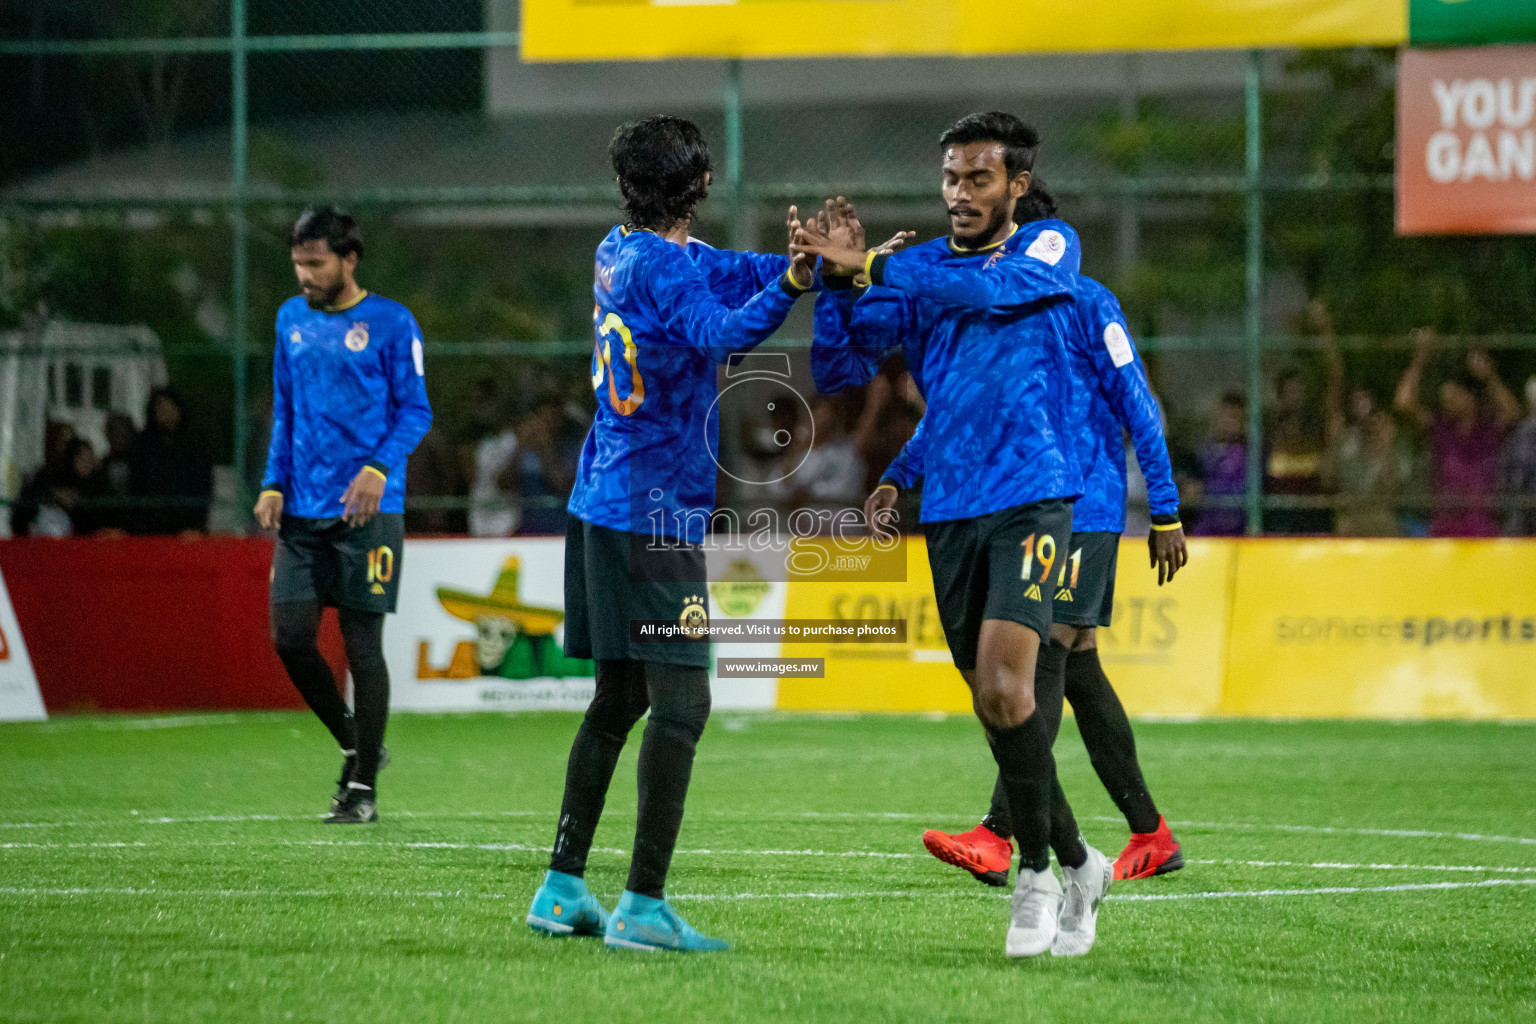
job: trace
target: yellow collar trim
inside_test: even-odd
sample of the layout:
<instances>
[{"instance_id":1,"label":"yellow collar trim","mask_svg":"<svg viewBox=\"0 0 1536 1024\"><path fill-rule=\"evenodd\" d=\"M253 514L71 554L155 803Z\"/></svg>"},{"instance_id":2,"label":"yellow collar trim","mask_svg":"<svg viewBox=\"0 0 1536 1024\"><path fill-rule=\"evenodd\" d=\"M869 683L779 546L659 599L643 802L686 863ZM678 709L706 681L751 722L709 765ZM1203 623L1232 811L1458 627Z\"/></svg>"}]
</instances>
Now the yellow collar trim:
<instances>
[{"instance_id":1,"label":"yellow collar trim","mask_svg":"<svg viewBox=\"0 0 1536 1024\"><path fill-rule=\"evenodd\" d=\"M326 307L324 311L328 313L332 313L343 312L356 306L367 297L369 293L366 289L359 289L359 294L351 301L341 305Z\"/></svg>"},{"instance_id":2,"label":"yellow collar trim","mask_svg":"<svg viewBox=\"0 0 1536 1024\"><path fill-rule=\"evenodd\" d=\"M960 254L971 254L985 252L999 247L1006 243L1019 229L1018 224L1011 224L1009 233L998 241L987 245L974 248L969 248L958 245L952 237L947 241L953 252Z\"/></svg>"}]
</instances>

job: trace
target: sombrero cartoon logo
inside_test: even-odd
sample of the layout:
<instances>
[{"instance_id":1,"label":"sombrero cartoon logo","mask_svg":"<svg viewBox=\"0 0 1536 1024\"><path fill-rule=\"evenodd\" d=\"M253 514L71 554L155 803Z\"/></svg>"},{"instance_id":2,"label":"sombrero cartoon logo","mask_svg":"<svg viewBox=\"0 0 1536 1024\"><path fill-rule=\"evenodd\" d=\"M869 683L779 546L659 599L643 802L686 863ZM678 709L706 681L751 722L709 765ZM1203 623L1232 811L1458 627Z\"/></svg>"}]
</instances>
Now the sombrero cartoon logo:
<instances>
[{"instance_id":1,"label":"sombrero cartoon logo","mask_svg":"<svg viewBox=\"0 0 1536 1024\"><path fill-rule=\"evenodd\" d=\"M507 558L491 592L483 595L447 587L438 587L435 594L446 613L475 626L475 638L458 641L447 667L439 668L430 664L428 641L418 642L417 677L421 680L443 679L458 680L486 677L520 680L538 678L593 677L593 661L566 657L554 633L565 617L562 609L529 605L521 601L519 594L520 559L515 555Z\"/></svg>"}]
</instances>

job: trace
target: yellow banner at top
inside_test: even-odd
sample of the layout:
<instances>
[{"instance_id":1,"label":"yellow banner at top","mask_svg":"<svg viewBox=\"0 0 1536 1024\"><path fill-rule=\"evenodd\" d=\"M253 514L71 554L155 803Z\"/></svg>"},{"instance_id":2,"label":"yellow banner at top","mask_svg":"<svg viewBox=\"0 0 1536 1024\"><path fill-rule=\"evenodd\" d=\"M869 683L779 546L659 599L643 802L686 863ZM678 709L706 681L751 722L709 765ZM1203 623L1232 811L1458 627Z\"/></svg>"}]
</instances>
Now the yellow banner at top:
<instances>
[{"instance_id":1,"label":"yellow banner at top","mask_svg":"<svg viewBox=\"0 0 1536 1024\"><path fill-rule=\"evenodd\" d=\"M882 56L976 56L1044 52L1369 45L1397 45L1408 40L1408 0L1016 0L1011 4L988 0L523 0L522 57L531 61Z\"/></svg>"}]
</instances>

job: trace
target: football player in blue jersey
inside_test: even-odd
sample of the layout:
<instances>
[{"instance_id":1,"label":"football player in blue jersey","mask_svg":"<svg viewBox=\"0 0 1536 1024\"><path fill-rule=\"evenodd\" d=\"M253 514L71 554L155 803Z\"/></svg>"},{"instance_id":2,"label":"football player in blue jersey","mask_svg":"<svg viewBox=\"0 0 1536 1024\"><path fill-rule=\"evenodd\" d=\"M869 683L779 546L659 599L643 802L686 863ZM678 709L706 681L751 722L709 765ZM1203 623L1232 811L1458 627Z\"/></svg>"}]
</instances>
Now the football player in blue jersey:
<instances>
[{"instance_id":1,"label":"football player in blue jersey","mask_svg":"<svg viewBox=\"0 0 1536 1024\"><path fill-rule=\"evenodd\" d=\"M264 529L278 529L270 583L272 637L277 651L296 687L342 748L344 764L327 823L363 823L377 821L376 776L386 756L383 743L388 711L389 681L382 648L383 615L395 610L401 573L406 459L431 426L432 416L425 389L421 331L406 307L360 288L354 274L364 246L353 218L328 207L304 211L291 230L291 260L303 293L281 306L276 321L272 431L267 464L254 516ZM336 606L354 688L355 715L347 706L315 641L323 606Z\"/></svg>"},{"instance_id":2,"label":"football player in blue jersey","mask_svg":"<svg viewBox=\"0 0 1536 1024\"><path fill-rule=\"evenodd\" d=\"M951 235L904 251L856 251L837 245L808 222L794 251L818 256L828 266L865 277L871 287L851 305L851 334L900 339L915 380L928 402L923 428L934 457L927 461L921 512L945 640L971 691L1002 779L1021 853L1005 952L1010 956L1082 954L1092 944L1098 905L1111 880L1110 861L1083 841L1056 778L1051 746L1061 715L1060 668L1068 649L1052 639L1052 585L1069 555L1073 500L1082 494L1082 472L1072 434L1069 359L1061 323L1052 311L1074 297L1081 256L1074 229L1058 219L1019 225L1013 219L1015 202L1027 193L1039 139L1035 132L1007 113L990 112L964 117L941 136L942 190L950 221ZM886 487L870 513L894 505L894 488ZM1064 871L1065 891L1048 864L1053 848Z\"/></svg>"},{"instance_id":3,"label":"football player in blue jersey","mask_svg":"<svg viewBox=\"0 0 1536 1024\"><path fill-rule=\"evenodd\" d=\"M665 900L664 886L684 810L695 750L710 710L707 582L702 542L715 497L717 366L733 353L751 349L779 328L798 296L814 286L813 261L803 254L784 262L753 260L727 303L710 286L730 291L709 269L708 253L688 251L694 207L706 196L712 167L700 129L680 117L656 116L619 127L609 151L622 197L624 220L597 248L594 285L596 345L590 368L598 405L569 504L565 578L565 650L573 657L596 659L596 693L573 742L550 868L528 911L528 926L551 935L601 935L610 948L709 952L727 946L687 925ZM627 885L611 915L585 886L586 862L619 754L632 727L649 710L638 763L638 816Z\"/></svg>"},{"instance_id":4,"label":"football player in blue jersey","mask_svg":"<svg viewBox=\"0 0 1536 1024\"><path fill-rule=\"evenodd\" d=\"M1074 504L1071 547L1055 582L1053 630L1070 650L1065 662L1064 692L1096 772L1130 827L1132 837L1113 865L1115 879L1145 878L1182 868L1181 848L1152 799L1139 764L1132 727L1099 659L1096 628L1111 625L1119 539L1124 530L1127 497L1123 434L1128 432L1148 486L1152 524L1148 556L1162 586L1187 563L1187 550L1179 516L1179 499L1158 407L1117 299L1105 286L1082 276L1075 303L1058 311L1067 319L1077 446L1085 477L1085 495ZM976 828L955 835L929 829L922 837L926 847L935 857L967 870L987 884L1005 885L1011 858L1011 822L1001 781L995 786L990 811ZM1055 216L1055 203L1038 184L1018 204L1016 220L1023 222ZM895 467L896 485L910 482L915 466Z\"/></svg>"}]
</instances>

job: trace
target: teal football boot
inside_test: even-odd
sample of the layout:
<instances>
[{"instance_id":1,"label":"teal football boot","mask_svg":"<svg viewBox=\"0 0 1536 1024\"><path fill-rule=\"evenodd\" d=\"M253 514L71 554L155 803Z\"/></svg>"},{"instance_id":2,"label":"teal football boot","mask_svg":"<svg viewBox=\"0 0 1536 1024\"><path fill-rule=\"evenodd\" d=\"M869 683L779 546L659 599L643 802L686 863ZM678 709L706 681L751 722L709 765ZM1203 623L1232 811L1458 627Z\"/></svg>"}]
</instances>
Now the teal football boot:
<instances>
[{"instance_id":1,"label":"teal football boot","mask_svg":"<svg viewBox=\"0 0 1536 1024\"><path fill-rule=\"evenodd\" d=\"M665 900L645 896L626 890L613 913L609 916L604 941L608 948L653 951L700 952L724 951L730 948L726 941L705 936L684 921Z\"/></svg>"},{"instance_id":2,"label":"teal football boot","mask_svg":"<svg viewBox=\"0 0 1536 1024\"><path fill-rule=\"evenodd\" d=\"M587 889L584 878L549 870L545 881L535 894L526 919L527 923L533 930L556 936L582 935L603 936L607 927L608 917L601 904Z\"/></svg>"}]
</instances>

